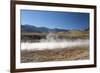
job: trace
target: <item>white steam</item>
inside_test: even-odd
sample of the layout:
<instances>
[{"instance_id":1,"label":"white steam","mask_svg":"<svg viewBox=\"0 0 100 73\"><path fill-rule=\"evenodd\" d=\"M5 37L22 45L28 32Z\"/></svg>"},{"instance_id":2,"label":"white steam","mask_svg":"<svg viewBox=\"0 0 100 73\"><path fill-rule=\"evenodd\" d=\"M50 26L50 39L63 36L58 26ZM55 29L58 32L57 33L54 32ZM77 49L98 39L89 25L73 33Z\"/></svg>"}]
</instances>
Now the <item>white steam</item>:
<instances>
[{"instance_id":1,"label":"white steam","mask_svg":"<svg viewBox=\"0 0 100 73\"><path fill-rule=\"evenodd\" d=\"M57 38L57 36L53 34L49 33L51 34L47 35L46 39L41 39L40 42L22 42L21 45L21 49L24 50L38 50L51 49L59 49L71 47L77 47L84 46L88 46L89 44L89 40L83 40L81 39L73 40L61 39Z\"/></svg>"}]
</instances>

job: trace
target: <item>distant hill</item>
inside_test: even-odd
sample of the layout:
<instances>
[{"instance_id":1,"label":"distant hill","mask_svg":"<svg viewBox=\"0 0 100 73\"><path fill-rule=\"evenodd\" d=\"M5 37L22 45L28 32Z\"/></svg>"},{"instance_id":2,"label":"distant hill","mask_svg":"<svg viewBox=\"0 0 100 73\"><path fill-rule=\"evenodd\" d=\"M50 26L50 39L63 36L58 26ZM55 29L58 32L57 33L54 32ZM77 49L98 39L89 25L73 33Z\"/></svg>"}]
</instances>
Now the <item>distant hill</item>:
<instances>
[{"instance_id":1,"label":"distant hill","mask_svg":"<svg viewBox=\"0 0 100 73\"><path fill-rule=\"evenodd\" d=\"M89 31L89 27L85 29L83 30L85 31Z\"/></svg>"},{"instance_id":2,"label":"distant hill","mask_svg":"<svg viewBox=\"0 0 100 73\"><path fill-rule=\"evenodd\" d=\"M65 32L69 30L63 29L56 28L52 29L45 27L38 27L31 25L21 25L21 31L24 32Z\"/></svg>"}]
</instances>

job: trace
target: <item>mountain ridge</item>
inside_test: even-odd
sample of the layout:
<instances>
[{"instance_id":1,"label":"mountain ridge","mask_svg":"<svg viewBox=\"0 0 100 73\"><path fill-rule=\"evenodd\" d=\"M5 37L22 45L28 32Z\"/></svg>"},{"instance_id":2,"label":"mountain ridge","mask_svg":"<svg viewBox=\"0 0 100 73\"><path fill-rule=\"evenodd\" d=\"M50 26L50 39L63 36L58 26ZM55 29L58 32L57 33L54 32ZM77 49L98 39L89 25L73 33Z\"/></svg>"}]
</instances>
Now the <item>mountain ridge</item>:
<instances>
[{"instance_id":1,"label":"mountain ridge","mask_svg":"<svg viewBox=\"0 0 100 73\"><path fill-rule=\"evenodd\" d=\"M53 29L45 27L37 27L33 25L27 25L29 24L25 25L21 25L21 31L24 32L62 32L60 31L65 32L69 30L56 28Z\"/></svg>"}]
</instances>

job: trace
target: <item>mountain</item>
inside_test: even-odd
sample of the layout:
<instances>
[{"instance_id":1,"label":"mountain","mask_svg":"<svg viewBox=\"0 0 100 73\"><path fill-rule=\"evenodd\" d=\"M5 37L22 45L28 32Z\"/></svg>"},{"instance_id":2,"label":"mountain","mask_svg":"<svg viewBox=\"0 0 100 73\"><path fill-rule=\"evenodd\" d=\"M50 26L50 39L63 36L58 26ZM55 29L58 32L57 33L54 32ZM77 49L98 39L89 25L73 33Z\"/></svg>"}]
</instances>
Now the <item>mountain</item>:
<instances>
[{"instance_id":1,"label":"mountain","mask_svg":"<svg viewBox=\"0 0 100 73\"><path fill-rule=\"evenodd\" d=\"M32 25L21 25L21 31L24 32L39 32L41 31L37 30L38 28Z\"/></svg>"},{"instance_id":2,"label":"mountain","mask_svg":"<svg viewBox=\"0 0 100 73\"><path fill-rule=\"evenodd\" d=\"M45 27L38 27L31 25L21 25L21 31L24 32L64 32L69 30L63 29L56 28L52 29Z\"/></svg>"},{"instance_id":3,"label":"mountain","mask_svg":"<svg viewBox=\"0 0 100 73\"><path fill-rule=\"evenodd\" d=\"M89 27L85 29L83 30L85 31L89 31Z\"/></svg>"}]
</instances>

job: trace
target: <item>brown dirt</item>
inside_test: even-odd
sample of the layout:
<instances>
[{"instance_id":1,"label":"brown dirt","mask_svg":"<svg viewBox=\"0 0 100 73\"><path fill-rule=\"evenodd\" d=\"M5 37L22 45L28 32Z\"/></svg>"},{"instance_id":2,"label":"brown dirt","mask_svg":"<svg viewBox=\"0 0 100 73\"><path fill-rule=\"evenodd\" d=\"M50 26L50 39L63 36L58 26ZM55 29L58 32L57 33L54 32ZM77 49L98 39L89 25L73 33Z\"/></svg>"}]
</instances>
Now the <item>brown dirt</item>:
<instances>
[{"instance_id":1,"label":"brown dirt","mask_svg":"<svg viewBox=\"0 0 100 73\"><path fill-rule=\"evenodd\" d=\"M85 46L86 47L77 47L69 48L59 49L45 50L29 50L31 51L23 50L21 52L21 61L22 63L33 62L39 62L54 61L65 61L78 60L82 60L89 59L89 48Z\"/></svg>"}]
</instances>

